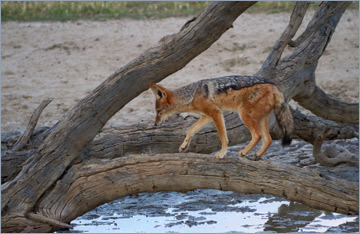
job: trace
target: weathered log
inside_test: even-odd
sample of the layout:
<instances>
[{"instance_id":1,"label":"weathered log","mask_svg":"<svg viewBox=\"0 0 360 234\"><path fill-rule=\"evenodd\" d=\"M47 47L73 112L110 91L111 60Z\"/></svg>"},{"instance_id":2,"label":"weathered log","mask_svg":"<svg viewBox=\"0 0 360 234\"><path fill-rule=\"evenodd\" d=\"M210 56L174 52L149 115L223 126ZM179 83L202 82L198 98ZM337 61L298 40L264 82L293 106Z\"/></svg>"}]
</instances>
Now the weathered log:
<instances>
[{"instance_id":1,"label":"weathered log","mask_svg":"<svg viewBox=\"0 0 360 234\"><path fill-rule=\"evenodd\" d=\"M220 160L210 155L196 154L183 154L133 155L111 159L89 159L74 165L56 185L49 195L38 205L42 215L67 222L105 202L113 200L119 197L142 192L175 191L183 192L196 189L211 189L228 190L246 193L263 193L281 196L293 201L298 201L315 208L347 214L358 214L358 184L333 178L324 177L321 173L305 169L275 163L269 160L264 160L255 162L242 157L230 157Z\"/></svg>"},{"instance_id":2,"label":"weathered log","mask_svg":"<svg viewBox=\"0 0 360 234\"><path fill-rule=\"evenodd\" d=\"M5 154L1 156L1 182L4 183L8 181L10 181L16 177L22 168L25 163L29 158L38 153L34 150L27 150L14 152L10 151L3 150L4 153L5 151Z\"/></svg>"},{"instance_id":3,"label":"weathered log","mask_svg":"<svg viewBox=\"0 0 360 234\"><path fill-rule=\"evenodd\" d=\"M47 232L56 230L59 225L68 223L72 220L101 204L123 196L144 192L173 191L183 192L196 189L211 189L228 190L246 193L263 193L281 196L293 201L301 202L311 207L346 214L358 214L359 210L358 201L358 183L351 182L325 176L315 171L275 163L269 160L264 160L255 162L242 157L218 159L209 155L185 153L181 154L135 155L113 158L104 158L100 159L90 158L79 163L73 165L55 185L53 189L38 204L38 215L42 217L41 223L50 225L35 225L36 229L31 229L31 225L27 227L29 232ZM5 220L12 224L16 220ZM56 225L48 220L55 222L60 221ZM2 231L7 232L6 227Z\"/></svg>"}]
</instances>

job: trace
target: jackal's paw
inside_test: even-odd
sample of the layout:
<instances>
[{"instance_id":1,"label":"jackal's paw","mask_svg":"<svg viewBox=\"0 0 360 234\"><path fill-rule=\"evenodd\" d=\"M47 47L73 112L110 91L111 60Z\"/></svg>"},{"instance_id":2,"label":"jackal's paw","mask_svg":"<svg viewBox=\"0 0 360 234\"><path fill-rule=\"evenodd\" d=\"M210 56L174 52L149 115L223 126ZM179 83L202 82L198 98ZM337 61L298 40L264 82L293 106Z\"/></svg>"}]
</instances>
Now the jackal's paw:
<instances>
[{"instance_id":1,"label":"jackal's paw","mask_svg":"<svg viewBox=\"0 0 360 234\"><path fill-rule=\"evenodd\" d=\"M215 154L215 157L218 158L224 158L226 156L226 152L219 152Z\"/></svg>"},{"instance_id":2,"label":"jackal's paw","mask_svg":"<svg viewBox=\"0 0 360 234\"><path fill-rule=\"evenodd\" d=\"M249 154L251 155L247 155L246 158L253 161L257 161L261 160L261 156L260 158L257 154Z\"/></svg>"},{"instance_id":3,"label":"jackal's paw","mask_svg":"<svg viewBox=\"0 0 360 234\"><path fill-rule=\"evenodd\" d=\"M242 150L238 152L238 155L241 157L243 157L247 155L242 151L244 150Z\"/></svg>"},{"instance_id":4,"label":"jackal's paw","mask_svg":"<svg viewBox=\"0 0 360 234\"><path fill-rule=\"evenodd\" d=\"M184 141L180 147L179 148L179 152L186 152L188 150L189 146L190 145L188 141Z\"/></svg>"}]
</instances>

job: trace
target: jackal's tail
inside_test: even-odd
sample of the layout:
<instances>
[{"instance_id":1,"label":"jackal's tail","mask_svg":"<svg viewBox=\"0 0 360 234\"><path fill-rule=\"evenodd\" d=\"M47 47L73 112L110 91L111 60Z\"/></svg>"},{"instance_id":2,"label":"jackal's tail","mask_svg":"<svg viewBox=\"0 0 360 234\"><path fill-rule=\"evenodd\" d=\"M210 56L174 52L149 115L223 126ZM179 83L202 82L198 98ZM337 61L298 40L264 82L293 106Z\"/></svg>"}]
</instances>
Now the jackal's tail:
<instances>
[{"instance_id":1,"label":"jackal's tail","mask_svg":"<svg viewBox=\"0 0 360 234\"><path fill-rule=\"evenodd\" d=\"M293 117L290 110L289 105L285 102L284 97L280 90L276 87L275 98L275 103L274 110L277 121L281 128L283 134L282 143L283 146L288 145L290 145L292 140L291 135L293 131L294 128L293 123Z\"/></svg>"}]
</instances>

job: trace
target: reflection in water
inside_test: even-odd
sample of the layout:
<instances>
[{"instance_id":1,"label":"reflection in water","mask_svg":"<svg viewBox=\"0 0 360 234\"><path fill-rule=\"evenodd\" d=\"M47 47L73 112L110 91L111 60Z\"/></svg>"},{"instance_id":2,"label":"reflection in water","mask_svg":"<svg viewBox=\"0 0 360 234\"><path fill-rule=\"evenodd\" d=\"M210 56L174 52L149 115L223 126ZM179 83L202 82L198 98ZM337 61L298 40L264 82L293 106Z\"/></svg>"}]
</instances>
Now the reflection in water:
<instances>
[{"instance_id":1,"label":"reflection in water","mask_svg":"<svg viewBox=\"0 0 360 234\"><path fill-rule=\"evenodd\" d=\"M277 213L270 217L268 221L265 224L264 231L274 231L280 233L293 232L298 232L301 228L305 227L312 222L315 218L319 216L323 213L322 211L310 208L300 203L295 202L291 202L288 204L284 204L280 206Z\"/></svg>"},{"instance_id":2,"label":"reflection in water","mask_svg":"<svg viewBox=\"0 0 360 234\"><path fill-rule=\"evenodd\" d=\"M138 232L159 233L173 232L188 233L206 233L243 232L250 233L267 231L272 232L355 232L359 232L359 221L357 216L349 216L333 213L328 213L310 208L300 203L287 201L283 198L269 195L245 194L228 191L208 190L197 190L184 193L173 192L143 193L125 197L100 206L71 222L74 227L70 232L123 233L134 233ZM68 230L58 232L69 232Z\"/></svg>"}]
</instances>

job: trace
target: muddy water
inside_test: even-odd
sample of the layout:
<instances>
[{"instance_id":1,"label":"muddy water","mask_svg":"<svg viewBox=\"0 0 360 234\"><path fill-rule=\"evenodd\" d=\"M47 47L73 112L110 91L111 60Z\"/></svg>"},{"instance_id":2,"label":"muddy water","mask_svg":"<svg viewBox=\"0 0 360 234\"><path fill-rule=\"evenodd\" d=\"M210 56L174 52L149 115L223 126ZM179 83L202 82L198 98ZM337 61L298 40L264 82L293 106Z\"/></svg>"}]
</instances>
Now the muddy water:
<instances>
[{"instance_id":1,"label":"muddy water","mask_svg":"<svg viewBox=\"0 0 360 234\"><path fill-rule=\"evenodd\" d=\"M205 233L244 232L248 233L263 232L359 232L359 221L358 216L348 216L340 214L327 212L310 208L300 203L287 201L283 198L269 195L244 194L227 191L209 190L196 190L185 193L171 192L143 193L122 198L100 206L71 222L74 228L71 232L120 233L136 233L140 232L157 233L177 232L184 233Z\"/></svg>"}]
</instances>

